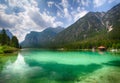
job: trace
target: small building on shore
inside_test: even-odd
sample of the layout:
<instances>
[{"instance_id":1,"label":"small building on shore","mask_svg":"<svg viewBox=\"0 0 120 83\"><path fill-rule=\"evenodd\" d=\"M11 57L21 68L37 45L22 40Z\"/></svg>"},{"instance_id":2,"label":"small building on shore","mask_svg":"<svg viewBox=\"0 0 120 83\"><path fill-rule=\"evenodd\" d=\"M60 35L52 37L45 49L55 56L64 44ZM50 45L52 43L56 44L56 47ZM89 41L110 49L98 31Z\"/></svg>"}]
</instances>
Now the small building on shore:
<instances>
[{"instance_id":1,"label":"small building on shore","mask_svg":"<svg viewBox=\"0 0 120 83\"><path fill-rule=\"evenodd\" d=\"M100 51L106 51L106 47L104 46L99 46L98 49Z\"/></svg>"}]
</instances>

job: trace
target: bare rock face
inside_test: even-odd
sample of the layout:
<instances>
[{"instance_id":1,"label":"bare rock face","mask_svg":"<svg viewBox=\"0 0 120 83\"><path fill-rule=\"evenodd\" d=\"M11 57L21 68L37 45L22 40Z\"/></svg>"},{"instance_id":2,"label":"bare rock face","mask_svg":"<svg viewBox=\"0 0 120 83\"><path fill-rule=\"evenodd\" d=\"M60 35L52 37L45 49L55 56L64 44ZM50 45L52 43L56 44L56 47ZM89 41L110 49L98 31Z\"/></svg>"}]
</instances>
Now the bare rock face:
<instances>
[{"instance_id":1,"label":"bare rock face","mask_svg":"<svg viewBox=\"0 0 120 83\"><path fill-rule=\"evenodd\" d=\"M112 26L114 26L118 23L120 23L120 4L119 4L115 6L111 9L104 15L103 19L102 19L105 24L105 26L108 30L109 32L110 30L110 28L115 28Z\"/></svg>"},{"instance_id":2,"label":"bare rock face","mask_svg":"<svg viewBox=\"0 0 120 83\"><path fill-rule=\"evenodd\" d=\"M51 40L52 42L53 37L57 35L57 33L61 32L64 28L61 27L53 28L50 27L41 32L32 31L28 34L26 35L25 39L21 44L22 47L25 48L30 48L28 47L32 48L43 47L45 45L47 45Z\"/></svg>"}]
</instances>

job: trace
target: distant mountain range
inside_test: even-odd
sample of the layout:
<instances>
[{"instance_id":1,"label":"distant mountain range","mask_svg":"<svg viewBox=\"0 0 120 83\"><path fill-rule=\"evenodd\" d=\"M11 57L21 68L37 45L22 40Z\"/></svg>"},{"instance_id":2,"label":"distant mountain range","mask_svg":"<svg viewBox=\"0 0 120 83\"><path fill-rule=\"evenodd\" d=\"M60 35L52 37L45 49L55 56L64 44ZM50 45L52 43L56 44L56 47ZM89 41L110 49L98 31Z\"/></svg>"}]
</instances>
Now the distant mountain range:
<instances>
[{"instance_id":1,"label":"distant mountain range","mask_svg":"<svg viewBox=\"0 0 120 83\"><path fill-rule=\"evenodd\" d=\"M28 34L26 35L25 39L21 44L22 47L27 48L25 47L29 48L27 47L33 48L42 47L46 45L51 41L52 41L52 40L57 34L63 30L64 30L64 28L59 26L59 27L54 28L50 27L46 29L41 32L38 32L32 31Z\"/></svg>"},{"instance_id":2,"label":"distant mountain range","mask_svg":"<svg viewBox=\"0 0 120 83\"><path fill-rule=\"evenodd\" d=\"M63 31L63 28L59 28L59 31L58 28L49 28L45 30L42 32L32 32L26 36L25 40L21 43L22 47L40 47L44 45L48 45L46 44L49 43L54 47L54 46L56 47L60 45L64 45L73 43L78 42L82 42L89 41L91 44L91 39L94 42L100 42L101 40L105 40L104 42L112 41L112 43L114 43L113 41L119 40L118 41L119 43L120 37L120 4L119 4L115 6L108 11L106 12L90 12L88 13L83 17L76 21L76 22L65 29ZM100 43L96 45L99 45L104 43Z\"/></svg>"}]
</instances>

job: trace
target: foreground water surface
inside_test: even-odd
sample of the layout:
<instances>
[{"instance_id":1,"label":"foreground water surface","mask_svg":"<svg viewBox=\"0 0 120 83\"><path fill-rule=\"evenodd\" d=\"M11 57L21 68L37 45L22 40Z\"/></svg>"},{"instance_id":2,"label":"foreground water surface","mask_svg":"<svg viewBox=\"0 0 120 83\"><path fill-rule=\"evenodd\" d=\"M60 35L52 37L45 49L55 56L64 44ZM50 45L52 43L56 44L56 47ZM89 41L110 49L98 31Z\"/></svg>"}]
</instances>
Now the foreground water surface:
<instances>
[{"instance_id":1,"label":"foreground water surface","mask_svg":"<svg viewBox=\"0 0 120 83\"><path fill-rule=\"evenodd\" d=\"M119 53L103 52L104 53L100 52L80 51L57 51L49 50L29 49L23 49L25 50L21 50L18 54L14 54L0 55L0 83L120 83L120 55Z\"/></svg>"}]
</instances>

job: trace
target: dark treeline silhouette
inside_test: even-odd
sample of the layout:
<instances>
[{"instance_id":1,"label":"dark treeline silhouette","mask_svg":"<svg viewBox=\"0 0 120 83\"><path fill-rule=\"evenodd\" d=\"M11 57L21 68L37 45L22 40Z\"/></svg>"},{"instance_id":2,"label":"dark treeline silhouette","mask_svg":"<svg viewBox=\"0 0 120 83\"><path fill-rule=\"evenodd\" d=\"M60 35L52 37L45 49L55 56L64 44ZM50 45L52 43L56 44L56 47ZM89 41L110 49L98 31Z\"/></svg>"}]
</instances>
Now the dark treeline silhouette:
<instances>
[{"instance_id":1,"label":"dark treeline silhouette","mask_svg":"<svg viewBox=\"0 0 120 83\"><path fill-rule=\"evenodd\" d=\"M17 48L19 48L19 44L18 40L16 36L13 36L11 40L10 38L6 33L5 29L2 29L1 33L0 34L0 45L3 46L5 45Z\"/></svg>"}]
</instances>

